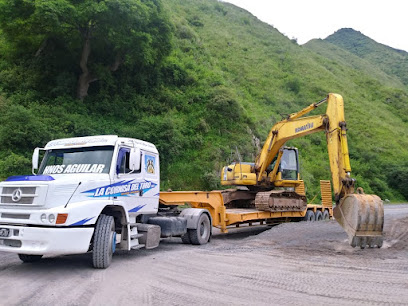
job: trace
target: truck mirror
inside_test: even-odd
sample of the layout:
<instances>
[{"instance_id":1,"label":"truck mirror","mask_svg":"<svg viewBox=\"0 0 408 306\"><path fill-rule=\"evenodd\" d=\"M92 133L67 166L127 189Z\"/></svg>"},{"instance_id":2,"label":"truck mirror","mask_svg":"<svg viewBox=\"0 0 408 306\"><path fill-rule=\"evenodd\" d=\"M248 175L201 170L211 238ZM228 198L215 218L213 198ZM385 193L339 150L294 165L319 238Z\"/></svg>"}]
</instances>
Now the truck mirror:
<instances>
[{"instance_id":1,"label":"truck mirror","mask_svg":"<svg viewBox=\"0 0 408 306\"><path fill-rule=\"evenodd\" d=\"M129 167L131 171L138 171L140 170L141 158L141 152L139 148L133 148L130 153L129 162Z\"/></svg>"},{"instance_id":2,"label":"truck mirror","mask_svg":"<svg viewBox=\"0 0 408 306\"><path fill-rule=\"evenodd\" d=\"M38 148L35 148L33 153L32 160L32 170L33 174L35 174L34 171L38 169L39 158L39 154L40 148L36 147Z\"/></svg>"}]
</instances>

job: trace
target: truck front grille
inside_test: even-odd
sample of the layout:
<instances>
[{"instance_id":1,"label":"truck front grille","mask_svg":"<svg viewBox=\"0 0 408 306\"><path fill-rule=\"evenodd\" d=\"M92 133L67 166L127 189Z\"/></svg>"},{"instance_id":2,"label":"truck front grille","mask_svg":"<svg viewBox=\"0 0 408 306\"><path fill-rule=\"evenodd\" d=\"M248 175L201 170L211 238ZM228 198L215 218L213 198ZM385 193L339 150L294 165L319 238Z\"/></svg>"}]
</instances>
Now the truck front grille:
<instances>
[{"instance_id":1,"label":"truck front grille","mask_svg":"<svg viewBox=\"0 0 408 306\"><path fill-rule=\"evenodd\" d=\"M20 214L6 213L2 213L1 216L1 218L14 219L28 219L26 220L30 219L30 214Z\"/></svg>"},{"instance_id":2,"label":"truck front grille","mask_svg":"<svg viewBox=\"0 0 408 306\"><path fill-rule=\"evenodd\" d=\"M12 247L19 248L23 245L22 244L21 240L9 239L0 239L0 245L1 245Z\"/></svg>"},{"instance_id":3,"label":"truck front grille","mask_svg":"<svg viewBox=\"0 0 408 306\"><path fill-rule=\"evenodd\" d=\"M14 187L3 187L0 199L0 204L16 205L23 204L29 205L34 203L34 198L38 195L36 194L37 188L35 187L16 187L12 186Z\"/></svg>"}]
</instances>

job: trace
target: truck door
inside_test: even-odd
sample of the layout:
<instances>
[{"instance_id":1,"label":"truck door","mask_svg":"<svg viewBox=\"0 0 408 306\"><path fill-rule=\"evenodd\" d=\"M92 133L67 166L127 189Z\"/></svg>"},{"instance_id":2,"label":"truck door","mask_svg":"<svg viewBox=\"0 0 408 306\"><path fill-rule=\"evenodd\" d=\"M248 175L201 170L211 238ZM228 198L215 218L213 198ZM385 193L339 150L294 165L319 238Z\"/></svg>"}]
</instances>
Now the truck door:
<instances>
[{"instance_id":1,"label":"truck door","mask_svg":"<svg viewBox=\"0 0 408 306\"><path fill-rule=\"evenodd\" d=\"M159 192L160 188L159 183L160 176L159 163L159 159L158 154L145 151L142 151L142 173L144 181L142 190L142 196L147 209L155 214L157 212L159 201Z\"/></svg>"},{"instance_id":2,"label":"truck door","mask_svg":"<svg viewBox=\"0 0 408 306\"><path fill-rule=\"evenodd\" d=\"M142 175L141 171L131 171L129 167L129 160L131 149L130 147L120 147L118 153L118 154L115 172L115 179L111 187L115 189L113 199L119 204L123 205L128 212L132 210L132 209L141 205L140 201L140 197L138 188L136 188L140 181L142 181Z\"/></svg>"},{"instance_id":3,"label":"truck door","mask_svg":"<svg viewBox=\"0 0 408 306\"><path fill-rule=\"evenodd\" d=\"M156 204L152 201L151 196L156 189L158 194L158 170L156 173L156 163L158 163L153 156L141 151L141 164L138 171L131 171L129 164L131 149L130 147L121 147L118 152L118 155L116 167L116 178L112 188L116 188L115 193L114 200L120 202L130 214L135 213L139 214L156 213L158 204ZM157 198L156 202L158 202L158 195Z\"/></svg>"}]
</instances>

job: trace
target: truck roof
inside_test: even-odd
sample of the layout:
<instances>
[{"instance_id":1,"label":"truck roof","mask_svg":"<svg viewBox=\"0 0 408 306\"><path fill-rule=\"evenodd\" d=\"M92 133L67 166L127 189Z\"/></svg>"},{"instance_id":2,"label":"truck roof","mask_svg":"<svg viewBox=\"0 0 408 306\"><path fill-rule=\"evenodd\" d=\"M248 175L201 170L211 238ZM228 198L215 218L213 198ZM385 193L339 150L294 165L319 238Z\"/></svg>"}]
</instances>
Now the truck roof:
<instances>
[{"instance_id":1,"label":"truck roof","mask_svg":"<svg viewBox=\"0 0 408 306\"><path fill-rule=\"evenodd\" d=\"M48 150L51 149L77 148L83 147L104 146L115 146L119 142L128 145L134 145L142 149L149 151L153 153L158 153L157 149L154 144L142 140L130 138L119 137L116 135L99 135L95 136L78 137L70 138L66 138L53 140L47 143L44 149Z\"/></svg>"}]
</instances>

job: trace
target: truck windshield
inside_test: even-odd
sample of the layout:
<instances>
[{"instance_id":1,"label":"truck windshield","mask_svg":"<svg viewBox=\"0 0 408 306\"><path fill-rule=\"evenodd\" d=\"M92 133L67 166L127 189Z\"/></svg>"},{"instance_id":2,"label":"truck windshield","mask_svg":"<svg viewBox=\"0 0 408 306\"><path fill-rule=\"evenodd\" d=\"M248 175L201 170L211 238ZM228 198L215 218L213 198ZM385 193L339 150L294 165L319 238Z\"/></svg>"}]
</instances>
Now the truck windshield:
<instances>
[{"instance_id":1,"label":"truck windshield","mask_svg":"<svg viewBox=\"0 0 408 306\"><path fill-rule=\"evenodd\" d=\"M114 146L101 146L99 147L73 148L69 149L63 149L47 150L43 160L38 174L66 174L89 173L109 173L110 166L113 154Z\"/></svg>"}]
</instances>

